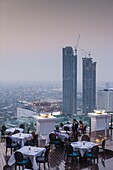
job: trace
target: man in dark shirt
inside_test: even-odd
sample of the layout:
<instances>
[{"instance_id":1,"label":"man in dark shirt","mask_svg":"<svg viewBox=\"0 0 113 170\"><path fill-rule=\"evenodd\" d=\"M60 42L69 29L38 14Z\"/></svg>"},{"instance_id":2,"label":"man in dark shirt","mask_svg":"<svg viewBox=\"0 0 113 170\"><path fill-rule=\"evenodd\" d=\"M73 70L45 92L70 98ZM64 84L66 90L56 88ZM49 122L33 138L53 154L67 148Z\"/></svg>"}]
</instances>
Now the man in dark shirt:
<instances>
[{"instance_id":1,"label":"man in dark shirt","mask_svg":"<svg viewBox=\"0 0 113 170\"><path fill-rule=\"evenodd\" d=\"M75 134L77 132L78 128L78 123L76 119L73 119L72 130L73 133Z\"/></svg>"}]
</instances>

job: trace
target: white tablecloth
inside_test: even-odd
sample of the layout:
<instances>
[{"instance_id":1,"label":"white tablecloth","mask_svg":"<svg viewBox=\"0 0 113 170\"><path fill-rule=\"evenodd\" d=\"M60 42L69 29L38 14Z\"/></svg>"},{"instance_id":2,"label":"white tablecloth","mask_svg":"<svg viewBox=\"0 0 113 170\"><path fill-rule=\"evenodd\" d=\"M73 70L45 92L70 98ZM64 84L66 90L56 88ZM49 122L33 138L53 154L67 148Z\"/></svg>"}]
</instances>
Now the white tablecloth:
<instances>
[{"instance_id":1,"label":"white tablecloth","mask_svg":"<svg viewBox=\"0 0 113 170\"><path fill-rule=\"evenodd\" d=\"M62 128L64 131L64 127L68 127L71 132L72 128L72 124L64 124L63 128Z\"/></svg>"},{"instance_id":2,"label":"white tablecloth","mask_svg":"<svg viewBox=\"0 0 113 170\"><path fill-rule=\"evenodd\" d=\"M9 128L7 129L6 129L5 133L8 134L9 132L14 133L15 130L19 130L21 134L24 130L23 128Z\"/></svg>"},{"instance_id":3,"label":"white tablecloth","mask_svg":"<svg viewBox=\"0 0 113 170\"><path fill-rule=\"evenodd\" d=\"M59 136L58 137L62 140L60 141L64 142L64 139L67 138L68 140L69 136L69 135L65 133L59 133Z\"/></svg>"},{"instance_id":4,"label":"white tablecloth","mask_svg":"<svg viewBox=\"0 0 113 170\"><path fill-rule=\"evenodd\" d=\"M79 150L82 157L83 157L86 151L91 151L91 148L96 145L96 144L92 142L83 141L80 141L76 142L72 142L71 144L74 150Z\"/></svg>"},{"instance_id":5,"label":"white tablecloth","mask_svg":"<svg viewBox=\"0 0 113 170\"><path fill-rule=\"evenodd\" d=\"M55 133L56 134L56 138L62 139L61 140L63 143L64 141L64 139L67 138L68 140L69 136L66 132L67 131L62 131L60 132L52 132L50 133ZM46 143L49 143L50 142L49 135L47 135L46 139Z\"/></svg>"},{"instance_id":6,"label":"white tablecloth","mask_svg":"<svg viewBox=\"0 0 113 170\"><path fill-rule=\"evenodd\" d=\"M20 151L24 156L25 157L29 157L32 163L32 165L34 170L38 170L38 165L36 161L36 156L41 156L42 153L45 152L46 149L45 148L35 147L30 147L30 151L29 149L29 146L25 146L20 149L16 151ZM15 162L14 152L9 159L8 161L8 165L10 165L10 166L16 163Z\"/></svg>"},{"instance_id":7,"label":"white tablecloth","mask_svg":"<svg viewBox=\"0 0 113 170\"><path fill-rule=\"evenodd\" d=\"M13 137L13 138L19 141L20 141L21 145L21 147L23 147L25 142L26 142L26 140L30 139L32 136L32 134L22 133L18 133L11 136Z\"/></svg>"}]
</instances>

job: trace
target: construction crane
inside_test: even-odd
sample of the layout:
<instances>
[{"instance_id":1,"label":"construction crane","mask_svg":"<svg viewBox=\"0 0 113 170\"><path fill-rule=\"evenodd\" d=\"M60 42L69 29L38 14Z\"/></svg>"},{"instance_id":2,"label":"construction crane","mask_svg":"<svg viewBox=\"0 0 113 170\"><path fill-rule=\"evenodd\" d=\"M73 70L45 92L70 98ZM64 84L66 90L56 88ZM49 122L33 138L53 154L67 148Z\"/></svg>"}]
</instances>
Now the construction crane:
<instances>
[{"instance_id":1,"label":"construction crane","mask_svg":"<svg viewBox=\"0 0 113 170\"><path fill-rule=\"evenodd\" d=\"M80 49L85 52L85 58L87 53L88 57L89 56L90 59L91 53L84 50L85 49Z\"/></svg>"},{"instance_id":2,"label":"construction crane","mask_svg":"<svg viewBox=\"0 0 113 170\"><path fill-rule=\"evenodd\" d=\"M77 48L79 43L80 35L79 33L77 40L77 42L75 48L75 54L77 54Z\"/></svg>"}]
</instances>

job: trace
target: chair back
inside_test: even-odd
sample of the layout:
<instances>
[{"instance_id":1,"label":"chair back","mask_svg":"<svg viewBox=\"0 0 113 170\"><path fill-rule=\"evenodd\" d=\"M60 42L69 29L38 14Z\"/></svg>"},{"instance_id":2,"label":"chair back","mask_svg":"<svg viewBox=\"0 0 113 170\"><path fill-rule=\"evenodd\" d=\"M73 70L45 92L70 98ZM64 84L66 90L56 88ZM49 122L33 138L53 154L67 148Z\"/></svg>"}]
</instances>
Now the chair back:
<instances>
[{"instance_id":1,"label":"chair back","mask_svg":"<svg viewBox=\"0 0 113 170\"><path fill-rule=\"evenodd\" d=\"M78 141L78 137L82 136L80 135L82 134L78 131L77 133L76 131L75 137L75 141Z\"/></svg>"},{"instance_id":2,"label":"chair back","mask_svg":"<svg viewBox=\"0 0 113 170\"><path fill-rule=\"evenodd\" d=\"M6 128L5 124L4 126L3 124L2 129L5 133Z\"/></svg>"},{"instance_id":3,"label":"chair back","mask_svg":"<svg viewBox=\"0 0 113 170\"><path fill-rule=\"evenodd\" d=\"M69 144L69 140L66 138L64 138L64 146L70 145Z\"/></svg>"},{"instance_id":4,"label":"chair back","mask_svg":"<svg viewBox=\"0 0 113 170\"><path fill-rule=\"evenodd\" d=\"M70 131L70 128L66 126L64 126L64 130L66 131Z\"/></svg>"},{"instance_id":5,"label":"chair back","mask_svg":"<svg viewBox=\"0 0 113 170\"><path fill-rule=\"evenodd\" d=\"M17 151L15 153L15 158L16 162L20 162L23 161L23 154L21 152Z\"/></svg>"},{"instance_id":6,"label":"chair back","mask_svg":"<svg viewBox=\"0 0 113 170\"><path fill-rule=\"evenodd\" d=\"M11 138L7 136L6 139L6 147L10 147L12 144L12 139Z\"/></svg>"},{"instance_id":7,"label":"chair back","mask_svg":"<svg viewBox=\"0 0 113 170\"><path fill-rule=\"evenodd\" d=\"M47 160L48 160L48 159L50 148L47 148L44 155L44 159Z\"/></svg>"},{"instance_id":8,"label":"chair back","mask_svg":"<svg viewBox=\"0 0 113 170\"><path fill-rule=\"evenodd\" d=\"M28 135L30 131L30 126L27 131Z\"/></svg>"},{"instance_id":9,"label":"chair back","mask_svg":"<svg viewBox=\"0 0 113 170\"><path fill-rule=\"evenodd\" d=\"M46 144L45 147L46 149L50 149L50 144Z\"/></svg>"},{"instance_id":10,"label":"chair back","mask_svg":"<svg viewBox=\"0 0 113 170\"><path fill-rule=\"evenodd\" d=\"M30 159L29 158L29 162L25 165L25 169L23 170L27 169L25 170L33 170L32 165L32 163Z\"/></svg>"},{"instance_id":11,"label":"chair back","mask_svg":"<svg viewBox=\"0 0 113 170\"><path fill-rule=\"evenodd\" d=\"M105 144L106 140L104 138L102 141L102 148L105 149Z\"/></svg>"},{"instance_id":12,"label":"chair back","mask_svg":"<svg viewBox=\"0 0 113 170\"><path fill-rule=\"evenodd\" d=\"M38 146L38 135L37 133L34 137L34 144L37 148Z\"/></svg>"},{"instance_id":13,"label":"chair back","mask_svg":"<svg viewBox=\"0 0 113 170\"><path fill-rule=\"evenodd\" d=\"M78 138L76 134L74 133L72 133L69 138L69 142L73 142L78 141Z\"/></svg>"},{"instance_id":14,"label":"chair back","mask_svg":"<svg viewBox=\"0 0 113 170\"><path fill-rule=\"evenodd\" d=\"M86 132L87 125L85 125L83 129L83 133L87 133Z\"/></svg>"},{"instance_id":15,"label":"chair back","mask_svg":"<svg viewBox=\"0 0 113 170\"><path fill-rule=\"evenodd\" d=\"M49 136L50 141L55 141L56 139L56 135L54 133L50 133Z\"/></svg>"},{"instance_id":16,"label":"chair back","mask_svg":"<svg viewBox=\"0 0 113 170\"><path fill-rule=\"evenodd\" d=\"M5 132L2 128L1 130L1 136L4 136L5 134Z\"/></svg>"},{"instance_id":17,"label":"chair back","mask_svg":"<svg viewBox=\"0 0 113 170\"><path fill-rule=\"evenodd\" d=\"M73 152L73 147L71 145L67 145L66 148L67 155L68 154L72 154Z\"/></svg>"},{"instance_id":18,"label":"chair back","mask_svg":"<svg viewBox=\"0 0 113 170\"><path fill-rule=\"evenodd\" d=\"M21 128L25 130L25 128L24 124L20 124L19 128Z\"/></svg>"},{"instance_id":19,"label":"chair back","mask_svg":"<svg viewBox=\"0 0 113 170\"><path fill-rule=\"evenodd\" d=\"M98 164L92 164L91 166L91 170L99 170L99 168Z\"/></svg>"},{"instance_id":20,"label":"chair back","mask_svg":"<svg viewBox=\"0 0 113 170\"><path fill-rule=\"evenodd\" d=\"M82 137L82 141L90 141L90 137L87 135L83 135Z\"/></svg>"},{"instance_id":21,"label":"chair back","mask_svg":"<svg viewBox=\"0 0 113 170\"><path fill-rule=\"evenodd\" d=\"M99 147L97 146L93 146L91 150L91 152L94 157L98 157L99 149Z\"/></svg>"},{"instance_id":22,"label":"chair back","mask_svg":"<svg viewBox=\"0 0 113 170\"><path fill-rule=\"evenodd\" d=\"M11 170L11 166L7 165L4 165L3 170Z\"/></svg>"},{"instance_id":23,"label":"chair back","mask_svg":"<svg viewBox=\"0 0 113 170\"><path fill-rule=\"evenodd\" d=\"M15 130L13 134L16 134L21 132L19 130Z\"/></svg>"}]
</instances>

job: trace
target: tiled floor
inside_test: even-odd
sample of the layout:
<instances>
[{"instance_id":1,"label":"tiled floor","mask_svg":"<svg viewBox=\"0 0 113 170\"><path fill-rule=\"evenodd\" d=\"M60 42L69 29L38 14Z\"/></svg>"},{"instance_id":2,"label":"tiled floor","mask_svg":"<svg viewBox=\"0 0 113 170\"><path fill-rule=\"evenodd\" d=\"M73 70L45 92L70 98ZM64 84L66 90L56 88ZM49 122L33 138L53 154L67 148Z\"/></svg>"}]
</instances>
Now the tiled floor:
<instances>
[{"instance_id":1,"label":"tiled floor","mask_svg":"<svg viewBox=\"0 0 113 170\"><path fill-rule=\"evenodd\" d=\"M88 162L82 162L84 161L79 162L78 160L74 160L74 162L72 163L69 161L67 164L64 158L64 152L63 148L59 148L55 149L51 148L50 157L50 170L113 170L113 152L110 152L109 149L113 151L113 143L112 136L108 138L107 137L106 147L108 150L105 155L105 160L102 160L101 156L99 156L99 163L93 164L92 165ZM8 152L8 156L6 158L5 153L5 143L3 142L1 143L0 144L0 170L2 170L4 165L5 165L10 156L10 152ZM98 138L100 139L100 137L102 138L105 136L101 136L99 133L99 136L91 136L91 139L94 140ZM43 165L41 165L41 170L44 170ZM14 166L12 166L12 170L14 170ZM46 164L46 169L48 169L47 165Z\"/></svg>"}]
</instances>

